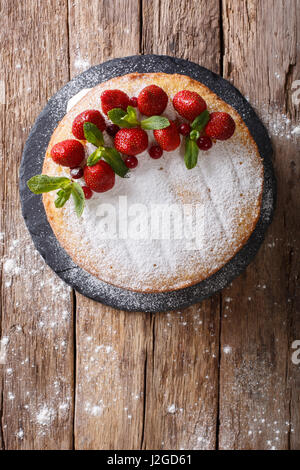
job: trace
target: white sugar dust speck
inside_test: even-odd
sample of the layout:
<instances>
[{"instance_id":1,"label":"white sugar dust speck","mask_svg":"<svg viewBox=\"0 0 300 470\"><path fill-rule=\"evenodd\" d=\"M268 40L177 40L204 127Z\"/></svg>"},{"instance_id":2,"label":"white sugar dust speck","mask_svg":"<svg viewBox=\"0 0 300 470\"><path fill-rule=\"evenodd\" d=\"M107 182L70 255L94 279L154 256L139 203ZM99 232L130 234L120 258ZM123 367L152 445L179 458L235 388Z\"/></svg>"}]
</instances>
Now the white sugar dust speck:
<instances>
[{"instance_id":1,"label":"white sugar dust speck","mask_svg":"<svg viewBox=\"0 0 300 470\"><path fill-rule=\"evenodd\" d=\"M41 425L42 426L48 426L50 425L53 418L53 410L45 405L43 405L37 415L36 418L37 423Z\"/></svg>"},{"instance_id":2,"label":"white sugar dust speck","mask_svg":"<svg viewBox=\"0 0 300 470\"><path fill-rule=\"evenodd\" d=\"M24 436L24 432L22 428L20 428L18 432L17 431L16 435L20 440L22 440Z\"/></svg>"},{"instance_id":3,"label":"white sugar dust speck","mask_svg":"<svg viewBox=\"0 0 300 470\"><path fill-rule=\"evenodd\" d=\"M169 406L168 409L167 408L168 413L173 414L177 411L176 410L175 404L173 404Z\"/></svg>"}]
</instances>

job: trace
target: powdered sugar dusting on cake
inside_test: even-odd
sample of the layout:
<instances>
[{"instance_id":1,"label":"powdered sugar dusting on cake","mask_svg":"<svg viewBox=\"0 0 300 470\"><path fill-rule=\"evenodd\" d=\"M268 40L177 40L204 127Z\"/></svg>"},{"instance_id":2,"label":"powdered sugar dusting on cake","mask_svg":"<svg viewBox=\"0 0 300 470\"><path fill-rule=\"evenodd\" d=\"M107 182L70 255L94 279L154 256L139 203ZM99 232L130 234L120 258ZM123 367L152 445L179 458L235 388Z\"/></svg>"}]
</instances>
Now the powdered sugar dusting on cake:
<instances>
[{"instance_id":1,"label":"powdered sugar dusting on cake","mask_svg":"<svg viewBox=\"0 0 300 470\"><path fill-rule=\"evenodd\" d=\"M151 159L146 151L138 156L139 166L132 171L129 178L122 179L116 176L116 184L112 190L101 194L94 193L93 198L87 202L82 218L78 222L71 200L66 206L64 211L69 229L76 233L81 242L77 252L100 267L106 280L127 288L146 291L151 289L154 279L161 279L161 289L179 288L181 280L176 278L179 270L187 276L190 271L194 270L196 262L200 271L212 273L233 256L239 247L236 242L240 224L244 225L255 219L259 207L262 184L261 165L258 158L255 144L250 141L242 142L241 136L238 132L227 142L216 142L208 152L199 152L198 166L192 170L187 170L183 162L184 144L174 152L165 152L160 160ZM103 240L99 228L99 204L109 204L115 206L118 224L120 222L119 205L120 197L126 197L128 207L134 204L142 204L147 207L156 204L198 204L203 206L203 224L205 228L201 250L187 251L183 240L143 240L129 239ZM170 100L164 115L173 120L176 115ZM85 148L88 156L95 148L89 143ZM110 138L105 132L106 145L113 145ZM152 132L148 130L149 142L155 141ZM134 91L136 97L143 86L139 85ZM100 103L93 103L93 108L101 110ZM226 243L226 256L224 260L224 247Z\"/></svg>"}]
</instances>

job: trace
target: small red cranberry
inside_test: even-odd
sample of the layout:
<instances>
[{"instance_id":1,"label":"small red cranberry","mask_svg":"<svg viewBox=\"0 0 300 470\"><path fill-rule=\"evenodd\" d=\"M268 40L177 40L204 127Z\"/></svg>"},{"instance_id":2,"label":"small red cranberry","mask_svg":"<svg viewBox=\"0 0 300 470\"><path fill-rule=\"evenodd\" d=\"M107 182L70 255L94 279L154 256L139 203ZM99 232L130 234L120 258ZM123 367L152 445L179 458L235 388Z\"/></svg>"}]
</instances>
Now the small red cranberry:
<instances>
[{"instance_id":1,"label":"small red cranberry","mask_svg":"<svg viewBox=\"0 0 300 470\"><path fill-rule=\"evenodd\" d=\"M87 186L82 186L83 191L84 193L85 199L90 199L92 197L93 193L91 189Z\"/></svg>"},{"instance_id":2,"label":"small red cranberry","mask_svg":"<svg viewBox=\"0 0 300 470\"><path fill-rule=\"evenodd\" d=\"M150 157L154 159L158 159L162 157L163 153L163 152L162 148L158 145L155 145L151 146L148 152L149 152Z\"/></svg>"},{"instance_id":3,"label":"small red cranberry","mask_svg":"<svg viewBox=\"0 0 300 470\"><path fill-rule=\"evenodd\" d=\"M70 170L70 174L71 178L76 179L78 179L82 177L83 175L83 168L79 167L75 167L77 168L73 168Z\"/></svg>"},{"instance_id":4,"label":"small red cranberry","mask_svg":"<svg viewBox=\"0 0 300 470\"><path fill-rule=\"evenodd\" d=\"M137 167L138 163L138 159L134 156L127 156L125 160L124 161L125 165L130 169L133 169Z\"/></svg>"},{"instance_id":5,"label":"small red cranberry","mask_svg":"<svg viewBox=\"0 0 300 470\"><path fill-rule=\"evenodd\" d=\"M109 125L108 125L106 129L107 133L112 137L116 137L115 136L119 130L120 129L117 125L113 124Z\"/></svg>"},{"instance_id":6,"label":"small red cranberry","mask_svg":"<svg viewBox=\"0 0 300 470\"><path fill-rule=\"evenodd\" d=\"M182 136L186 136L191 132L191 128L189 124L188 123L184 123L180 125L178 129L180 134L184 135Z\"/></svg>"},{"instance_id":7,"label":"small red cranberry","mask_svg":"<svg viewBox=\"0 0 300 470\"><path fill-rule=\"evenodd\" d=\"M200 136L197 140L197 144L200 150L205 150L203 151L209 150L212 146L212 140L207 136Z\"/></svg>"},{"instance_id":8,"label":"small red cranberry","mask_svg":"<svg viewBox=\"0 0 300 470\"><path fill-rule=\"evenodd\" d=\"M137 107L138 105L138 101L136 97L132 97L130 100L129 105L133 107Z\"/></svg>"}]
</instances>

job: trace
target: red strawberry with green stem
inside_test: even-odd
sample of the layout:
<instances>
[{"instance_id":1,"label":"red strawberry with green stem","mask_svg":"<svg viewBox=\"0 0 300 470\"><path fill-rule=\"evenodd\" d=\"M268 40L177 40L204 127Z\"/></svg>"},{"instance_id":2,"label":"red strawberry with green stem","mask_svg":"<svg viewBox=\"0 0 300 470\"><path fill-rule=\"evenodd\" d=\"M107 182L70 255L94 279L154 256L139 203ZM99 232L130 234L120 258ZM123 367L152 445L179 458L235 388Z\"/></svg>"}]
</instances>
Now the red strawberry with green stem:
<instances>
[{"instance_id":1,"label":"red strawberry with green stem","mask_svg":"<svg viewBox=\"0 0 300 470\"><path fill-rule=\"evenodd\" d=\"M76 117L73 122L72 128L72 132L75 137L80 140L85 140L84 129L84 123L89 122L93 123L99 130L103 132L105 130L106 126L104 118L98 110L85 110Z\"/></svg>"},{"instance_id":2,"label":"red strawberry with green stem","mask_svg":"<svg viewBox=\"0 0 300 470\"><path fill-rule=\"evenodd\" d=\"M166 151L172 151L176 149L180 144L180 136L176 125L174 121L170 121L170 125L164 129L154 130L153 133L156 140L162 149Z\"/></svg>"},{"instance_id":3,"label":"red strawberry with green stem","mask_svg":"<svg viewBox=\"0 0 300 470\"><path fill-rule=\"evenodd\" d=\"M160 115L165 109L167 105L168 101L168 97L163 89L156 85L149 85L142 90L139 95L137 102L139 111L144 115L149 116Z\"/></svg>"},{"instance_id":4,"label":"red strawberry with green stem","mask_svg":"<svg viewBox=\"0 0 300 470\"><path fill-rule=\"evenodd\" d=\"M73 139L69 139L58 143L53 146L50 153L52 158L54 162L62 166L73 168L80 166L85 157L85 153L83 145L77 140Z\"/></svg>"},{"instance_id":5,"label":"red strawberry with green stem","mask_svg":"<svg viewBox=\"0 0 300 470\"><path fill-rule=\"evenodd\" d=\"M115 173L109 164L103 160L99 160L95 165L91 166L86 166L84 169L84 179L88 187L92 190L100 193L105 192L109 190L114 186L115 182Z\"/></svg>"},{"instance_id":6,"label":"red strawberry with green stem","mask_svg":"<svg viewBox=\"0 0 300 470\"><path fill-rule=\"evenodd\" d=\"M181 116L190 121L192 121L204 111L207 107L206 103L201 96L197 93L192 91L187 90L184 90L177 92L173 99L173 105L175 109Z\"/></svg>"},{"instance_id":7,"label":"red strawberry with green stem","mask_svg":"<svg viewBox=\"0 0 300 470\"><path fill-rule=\"evenodd\" d=\"M101 103L103 111L106 115L107 115L109 111L115 108L119 108L125 110L126 110L130 103L130 100L127 94L120 90L116 89L112 90L105 90L101 95Z\"/></svg>"}]
</instances>

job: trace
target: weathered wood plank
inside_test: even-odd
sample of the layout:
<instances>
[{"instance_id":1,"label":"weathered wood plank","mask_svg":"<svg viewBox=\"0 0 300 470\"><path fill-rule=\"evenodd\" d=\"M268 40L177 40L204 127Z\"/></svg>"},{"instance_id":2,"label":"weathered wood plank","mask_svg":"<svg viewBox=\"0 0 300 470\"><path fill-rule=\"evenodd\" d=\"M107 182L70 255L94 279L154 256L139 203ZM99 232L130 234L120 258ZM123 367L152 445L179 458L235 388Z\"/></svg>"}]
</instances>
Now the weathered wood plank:
<instances>
[{"instance_id":1,"label":"weathered wood plank","mask_svg":"<svg viewBox=\"0 0 300 470\"><path fill-rule=\"evenodd\" d=\"M6 82L5 104L1 104L1 160L0 183L2 251L2 295L0 367L2 392L0 425L1 431L0 436L2 448L11 449L67 449L72 447L73 393L73 357L72 302L70 289L51 272L34 248L21 216L18 191L18 171L22 149L32 123L50 96L68 80L68 57L66 45L66 0L56 0L49 2L30 0L24 2L1 0L0 5L0 79Z\"/></svg>"},{"instance_id":2,"label":"weathered wood plank","mask_svg":"<svg viewBox=\"0 0 300 470\"><path fill-rule=\"evenodd\" d=\"M145 425L143 449L214 449L216 444L218 393L219 312L219 295L215 295L212 299L180 312L156 314L152 319L152 337L148 340L147 355L147 365ZM220 60L219 1L213 1L208 3L195 1L185 2L175 0L170 8L170 2L143 1L143 53L152 53L167 54L192 60L213 70L218 72Z\"/></svg>"},{"instance_id":3,"label":"weathered wood plank","mask_svg":"<svg viewBox=\"0 0 300 470\"><path fill-rule=\"evenodd\" d=\"M146 315L121 312L108 308L76 294L77 304L77 325L76 330L77 350L76 399L75 428L75 447L79 449L137 449L141 447L143 424L143 395L147 329L149 325ZM69 8L71 75L75 75L90 66L111 58L139 53L139 2L130 0L110 2L93 0L87 3L79 2L69 2Z\"/></svg>"},{"instance_id":4,"label":"weathered wood plank","mask_svg":"<svg viewBox=\"0 0 300 470\"><path fill-rule=\"evenodd\" d=\"M216 72L219 72L220 58L220 16L219 1L215 0L209 2L200 2L195 0L185 1L174 0L171 2L156 0L151 1L143 0L143 25L142 52L146 53L165 54L181 58L185 58L200 64Z\"/></svg>"},{"instance_id":5,"label":"weathered wood plank","mask_svg":"<svg viewBox=\"0 0 300 470\"><path fill-rule=\"evenodd\" d=\"M140 11L139 0L115 0L112 2L92 0L88 2L69 0L69 25L70 55L70 68L72 77L83 71L91 66L116 57L120 57L139 53L140 31L140 23L139 19Z\"/></svg>"},{"instance_id":6,"label":"weathered wood plank","mask_svg":"<svg viewBox=\"0 0 300 470\"><path fill-rule=\"evenodd\" d=\"M220 429L219 444L222 449L300 449L299 407L300 395L300 368L291 362L291 343L300 337L299 322L299 291L297 299L297 281L299 277L299 210L299 187L296 182L299 177L299 138L292 130L299 124L300 106L292 103L291 82L300 77L299 46L297 51L297 30L300 26L300 2L292 0L283 2L277 0L269 1L238 2L223 0L223 11L225 48L224 65L225 75L250 99L270 131L275 151L274 160L278 184L278 202L274 221L268 232L267 238L256 259L243 275L226 290L222 307L220 393Z\"/></svg>"},{"instance_id":7,"label":"weathered wood plank","mask_svg":"<svg viewBox=\"0 0 300 470\"><path fill-rule=\"evenodd\" d=\"M150 325L149 320L142 314L120 312L93 302L87 303L84 298L77 296L77 365L76 388L75 443L76 449L137 449L141 447L143 429L144 391L144 375L146 355L146 340Z\"/></svg>"},{"instance_id":8,"label":"weathered wood plank","mask_svg":"<svg viewBox=\"0 0 300 470\"><path fill-rule=\"evenodd\" d=\"M153 329L152 336L149 340L147 350L147 370L146 393L145 426L143 449L214 449L216 444L217 411L218 399L218 364L219 342L219 296L215 296L210 300L180 312L162 313L152 318Z\"/></svg>"}]
</instances>

